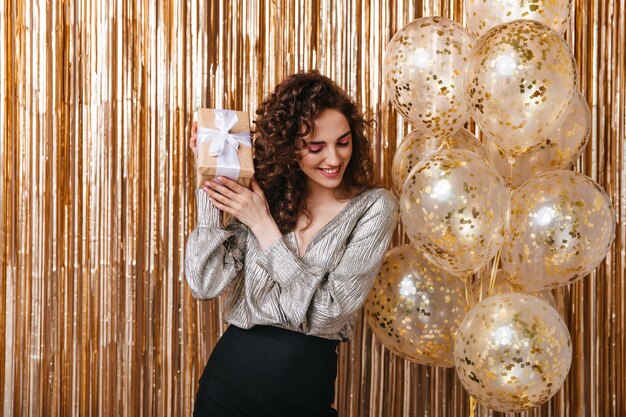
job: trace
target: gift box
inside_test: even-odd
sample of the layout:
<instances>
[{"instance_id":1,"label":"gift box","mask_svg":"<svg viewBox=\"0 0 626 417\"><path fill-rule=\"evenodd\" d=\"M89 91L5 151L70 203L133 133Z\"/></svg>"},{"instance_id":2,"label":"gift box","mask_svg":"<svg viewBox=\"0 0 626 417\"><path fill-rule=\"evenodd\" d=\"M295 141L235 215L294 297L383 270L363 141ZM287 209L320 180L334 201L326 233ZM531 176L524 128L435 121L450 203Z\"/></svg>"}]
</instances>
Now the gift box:
<instances>
[{"instance_id":1,"label":"gift box","mask_svg":"<svg viewBox=\"0 0 626 417\"><path fill-rule=\"evenodd\" d=\"M198 110L197 115L198 128L197 132L196 155L197 188L202 187L206 181L219 176L229 177L247 188L254 173L248 113L239 111L203 108Z\"/></svg>"}]
</instances>

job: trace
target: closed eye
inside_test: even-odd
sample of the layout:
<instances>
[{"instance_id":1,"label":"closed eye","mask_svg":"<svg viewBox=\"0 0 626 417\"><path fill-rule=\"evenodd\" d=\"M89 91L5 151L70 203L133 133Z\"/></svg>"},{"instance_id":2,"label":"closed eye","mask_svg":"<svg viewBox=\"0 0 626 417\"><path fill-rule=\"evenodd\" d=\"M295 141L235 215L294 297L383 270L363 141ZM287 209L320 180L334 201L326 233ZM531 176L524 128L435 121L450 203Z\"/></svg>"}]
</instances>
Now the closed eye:
<instances>
[{"instance_id":1,"label":"closed eye","mask_svg":"<svg viewBox=\"0 0 626 417\"><path fill-rule=\"evenodd\" d=\"M319 153L325 147L321 146L309 146L309 152L314 153ZM341 146L342 148L346 146L350 145L350 139L348 138L343 138L341 142L337 142L337 146Z\"/></svg>"}]
</instances>

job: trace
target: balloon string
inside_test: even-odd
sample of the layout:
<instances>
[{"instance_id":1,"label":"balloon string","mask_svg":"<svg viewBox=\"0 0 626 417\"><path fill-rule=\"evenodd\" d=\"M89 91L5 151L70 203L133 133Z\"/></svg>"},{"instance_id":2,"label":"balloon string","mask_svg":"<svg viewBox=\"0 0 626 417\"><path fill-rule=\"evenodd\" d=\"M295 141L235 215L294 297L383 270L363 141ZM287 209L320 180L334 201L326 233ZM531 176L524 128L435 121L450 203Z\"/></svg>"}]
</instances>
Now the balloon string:
<instances>
[{"instance_id":1,"label":"balloon string","mask_svg":"<svg viewBox=\"0 0 626 417\"><path fill-rule=\"evenodd\" d=\"M513 167L515 163L515 158L511 156L496 144L494 142L494 145L496 148L498 152L499 152L506 157L510 169L508 181L509 184L512 184L513 171Z\"/></svg>"},{"instance_id":2,"label":"balloon string","mask_svg":"<svg viewBox=\"0 0 626 417\"><path fill-rule=\"evenodd\" d=\"M476 399L472 396L470 396L470 410L469 417L474 417L475 415L475 411L477 404Z\"/></svg>"},{"instance_id":3,"label":"balloon string","mask_svg":"<svg viewBox=\"0 0 626 417\"><path fill-rule=\"evenodd\" d=\"M466 303L471 309L474 305L474 301L472 287L470 280L471 275L469 275L464 278L465 288L465 293Z\"/></svg>"},{"instance_id":4,"label":"balloon string","mask_svg":"<svg viewBox=\"0 0 626 417\"><path fill-rule=\"evenodd\" d=\"M438 148L436 152L442 151L440 150L445 146L448 151L450 148L450 144L449 144L447 139L445 140L443 140L441 144Z\"/></svg>"},{"instance_id":5,"label":"balloon string","mask_svg":"<svg viewBox=\"0 0 626 417\"><path fill-rule=\"evenodd\" d=\"M484 268L481 268L480 273L480 281L479 294L479 298L478 302L480 303L482 301L483 295L483 285L484 277L485 273Z\"/></svg>"},{"instance_id":6,"label":"balloon string","mask_svg":"<svg viewBox=\"0 0 626 417\"><path fill-rule=\"evenodd\" d=\"M494 262L492 266L491 274L490 278L488 291L487 295L490 296L492 295L495 287L497 272L501 254L501 246L494 259Z\"/></svg>"}]
</instances>

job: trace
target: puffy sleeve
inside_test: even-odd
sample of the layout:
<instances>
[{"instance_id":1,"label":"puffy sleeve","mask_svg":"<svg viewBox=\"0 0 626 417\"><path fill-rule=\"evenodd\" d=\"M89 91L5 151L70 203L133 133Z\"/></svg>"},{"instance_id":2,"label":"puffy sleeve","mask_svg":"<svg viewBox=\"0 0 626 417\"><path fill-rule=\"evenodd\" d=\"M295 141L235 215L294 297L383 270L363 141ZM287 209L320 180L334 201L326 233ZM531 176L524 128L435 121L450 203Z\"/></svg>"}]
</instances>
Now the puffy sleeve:
<instances>
[{"instance_id":1,"label":"puffy sleeve","mask_svg":"<svg viewBox=\"0 0 626 417\"><path fill-rule=\"evenodd\" d=\"M242 273L244 262L244 257L248 231L247 227L235 220L231 221L225 228L220 228L220 210L212 205L206 193L199 189L195 191L198 215L198 224L188 238L185 250L185 275L194 297L201 299L209 299L219 296L228 286L232 281Z\"/></svg>"},{"instance_id":2,"label":"puffy sleeve","mask_svg":"<svg viewBox=\"0 0 626 417\"><path fill-rule=\"evenodd\" d=\"M398 202L390 192L383 190L382 196L373 202L361 216L350 235L340 261L333 271L327 271L307 265L288 248L283 237L274 242L257 260L257 264L266 271L273 281L280 287L279 304L285 316L292 326L302 327L306 333L321 334L339 333L361 307L372 285L388 247L398 220Z\"/></svg>"}]
</instances>

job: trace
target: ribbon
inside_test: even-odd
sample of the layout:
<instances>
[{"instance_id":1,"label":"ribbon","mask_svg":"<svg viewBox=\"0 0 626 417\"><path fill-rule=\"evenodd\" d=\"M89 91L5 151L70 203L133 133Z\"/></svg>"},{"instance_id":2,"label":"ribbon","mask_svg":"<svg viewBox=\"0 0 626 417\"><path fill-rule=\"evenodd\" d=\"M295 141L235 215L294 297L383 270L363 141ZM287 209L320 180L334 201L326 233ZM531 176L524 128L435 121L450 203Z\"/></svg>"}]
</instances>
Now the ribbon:
<instances>
[{"instance_id":1,"label":"ribbon","mask_svg":"<svg viewBox=\"0 0 626 417\"><path fill-rule=\"evenodd\" d=\"M236 112L231 110L214 110L215 114L215 126L218 130L199 126L197 134L197 144L210 140L211 142L209 152L211 156L217 157L216 176L223 176L237 181L240 173L240 165L238 157L238 148L240 144L251 148L250 132L230 133L230 129L239 121Z\"/></svg>"}]
</instances>

